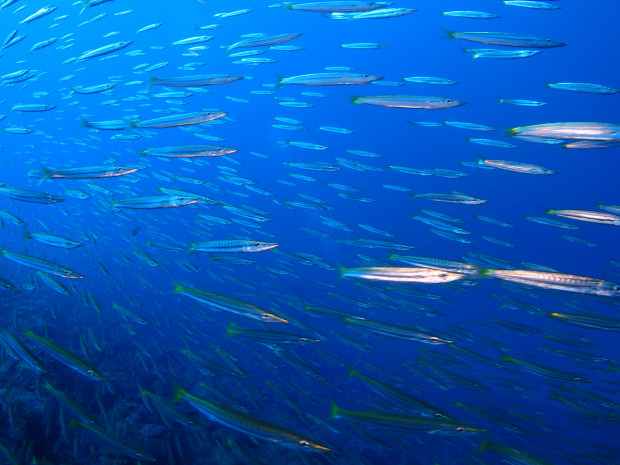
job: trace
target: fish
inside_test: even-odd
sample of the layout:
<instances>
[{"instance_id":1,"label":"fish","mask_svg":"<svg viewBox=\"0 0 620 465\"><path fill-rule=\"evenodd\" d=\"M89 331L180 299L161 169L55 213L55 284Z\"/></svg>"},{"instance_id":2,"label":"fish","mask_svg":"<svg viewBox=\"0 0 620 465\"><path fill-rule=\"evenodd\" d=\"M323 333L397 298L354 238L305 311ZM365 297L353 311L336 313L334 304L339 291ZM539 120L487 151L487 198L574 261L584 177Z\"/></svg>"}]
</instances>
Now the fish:
<instances>
[{"instance_id":1,"label":"fish","mask_svg":"<svg viewBox=\"0 0 620 465\"><path fill-rule=\"evenodd\" d=\"M481 433L487 430L471 426L453 419L442 417L418 416L376 411L357 411L344 409L339 406L331 399L331 412L330 419L344 418L353 422L370 425L383 428L410 431L430 434L434 433L448 435L470 434Z\"/></svg>"},{"instance_id":2,"label":"fish","mask_svg":"<svg viewBox=\"0 0 620 465\"><path fill-rule=\"evenodd\" d=\"M72 419L68 422L70 427L80 428L88 431L111 446L122 454L141 461L156 462L157 459L131 445L126 444L120 439L113 435L97 423L85 423Z\"/></svg>"},{"instance_id":3,"label":"fish","mask_svg":"<svg viewBox=\"0 0 620 465\"><path fill-rule=\"evenodd\" d=\"M76 58L76 61L79 62L89 59L98 57L110 54L121 50L133 44L133 41L123 41L119 42L110 44L91 50L85 52Z\"/></svg>"},{"instance_id":4,"label":"fish","mask_svg":"<svg viewBox=\"0 0 620 465\"><path fill-rule=\"evenodd\" d=\"M234 313L257 320L272 323L289 323L286 319L277 316L258 306L239 300L209 291L187 287L175 282L174 292L191 298L198 301L215 310L220 310Z\"/></svg>"},{"instance_id":5,"label":"fish","mask_svg":"<svg viewBox=\"0 0 620 465\"><path fill-rule=\"evenodd\" d=\"M551 215L563 217L571 219L595 223L611 225L620 225L620 215L608 212L604 212L581 210L554 210L550 209L545 212Z\"/></svg>"},{"instance_id":6,"label":"fish","mask_svg":"<svg viewBox=\"0 0 620 465\"><path fill-rule=\"evenodd\" d=\"M207 252L211 253L228 252L258 252L271 249L279 246L280 244L249 240L215 240L191 244L189 250L193 252Z\"/></svg>"},{"instance_id":7,"label":"fish","mask_svg":"<svg viewBox=\"0 0 620 465\"><path fill-rule=\"evenodd\" d=\"M198 124L208 122L225 116L228 113L220 111L211 111L207 112L198 112L184 113L146 120L139 120L131 123L131 126L135 128L152 128L156 129L190 125Z\"/></svg>"},{"instance_id":8,"label":"fish","mask_svg":"<svg viewBox=\"0 0 620 465\"><path fill-rule=\"evenodd\" d=\"M348 268L340 267L340 273L341 277L350 277L362 279L395 282L438 283L444 283L462 279L467 275L463 274L428 268L400 267L372 267Z\"/></svg>"},{"instance_id":9,"label":"fish","mask_svg":"<svg viewBox=\"0 0 620 465\"><path fill-rule=\"evenodd\" d=\"M455 85L460 83L454 80L439 77L421 76L412 76L403 78L404 81L418 83L434 85Z\"/></svg>"},{"instance_id":10,"label":"fish","mask_svg":"<svg viewBox=\"0 0 620 465\"><path fill-rule=\"evenodd\" d=\"M594 314L569 314L557 312L552 312L547 315L564 323L575 326L606 331L620 331L620 320L602 315Z\"/></svg>"},{"instance_id":11,"label":"fish","mask_svg":"<svg viewBox=\"0 0 620 465\"><path fill-rule=\"evenodd\" d=\"M369 11L348 13L332 12L330 18L340 20L347 20L352 19L356 20L361 19L377 19L390 18L408 15L417 11L416 9L406 8L382 8Z\"/></svg>"},{"instance_id":12,"label":"fish","mask_svg":"<svg viewBox=\"0 0 620 465\"><path fill-rule=\"evenodd\" d=\"M63 266L50 261L28 255L11 252L4 250L0 250L0 255L24 266L48 273L54 275L65 278L81 279L83 276Z\"/></svg>"},{"instance_id":13,"label":"fish","mask_svg":"<svg viewBox=\"0 0 620 465\"><path fill-rule=\"evenodd\" d=\"M172 42L172 45L191 45L199 43L203 43L211 40L215 38L215 36L194 36L196 37L191 37L183 39L182 39Z\"/></svg>"},{"instance_id":14,"label":"fish","mask_svg":"<svg viewBox=\"0 0 620 465\"><path fill-rule=\"evenodd\" d=\"M227 74L209 74L205 75L195 75L167 78L159 78L151 76L149 80L149 86L160 85L171 87L198 87L210 85L218 85L231 83L245 78L244 76Z\"/></svg>"},{"instance_id":15,"label":"fish","mask_svg":"<svg viewBox=\"0 0 620 465\"><path fill-rule=\"evenodd\" d=\"M281 344L299 344L304 345L306 344L319 342L321 340L294 333L269 330L254 330L242 329L232 326L227 328L226 332L226 336L239 336L271 346L273 345L278 346Z\"/></svg>"},{"instance_id":16,"label":"fish","mask_svg":"<svg viewBox=\"0 0 620 465\"><path fill-rule=\"evenodd\" d=\"M109 381L91 365L63 347L56 343L48 339L36 334L29 330L25 330L24 334L35 341L50 355L66 366L83 375L88 378L106 382Z\"/></svg>"},{"instance_id":17,"label":"fish","mask_svg":"<svg viewBox=\"0 0 620 465\"><path fill-rule=\"evenodd\" d=\"M578 373L568 372L536 363L502 354L500 360L503 362L509 362L517 365L529 372L554 381L569 382L591 382L588 378Z\"/></svg>"},{"instance_id":18,"label":"fish","mask_svg":"<svg viewBox=\"0 0 620 465\"><path fill-rule=\"evenodd\" d=\"M335 73L316 73L301 75L285 78L279 78L278 86L288 85L292 84L317 86L330 85L355 85L364 84L377 81L384 78L381 76L358 73Z\"/></svg>"},{"instance_id":19,"label":"fish","mask_svg":"<svg viewBox=\"0 0 620 465\"><path fill-rule=\"evenodd\" d=\"M85 244L61 236L57 236L52 234L42 233L31 233L26 230L25 235L26 239L33 239L44 244L50 245L53 247L59 247L65 249L73 249L77 247L81 247Z\"/></svg>"},{"instance_id":20,"label":"fish","mask_svg":"<svg viewBox=\"0 0 620 465\"><path fill-rule=\"evenodd\" d=\"M284 2L285 8L289 10L297 10L319 12L327 13L336 12L358 12L369 11L389 6L394 2L357 1L359 0L341 0L339 1L324 1L305 3L300 3Z\"/></svg>"},{"instance_id":21,"label":"fish","mask_svg":"<svg viewBox=\"0 0 620 465\"><path fill-rule=\"evenodd\" d=\"M9 187L0 187L0 194L12 199L26 202L44 204L51 204L65 201L65 199L63 198L49 193Z\"/></svg>"},{"instance_id":22,"label":"fish","mask_svg":"<svg viewBox=\"0 0 620 465\"><path fill-rule=\"evenodd\" d=\"M507 270L485 269L482 272L482 276L513 282L546 289L558 290L583 294L588 294L612 297L620 297L620 284L600 279L576 275L550 272L544 272L532 270Z\"/></svg>"},{"instance_id":23,"label":"fish","mask_svg":"<svg viewBox=\"0 0 620 465\"><path fill-rule=\"evenodd\" d=\"M411 197L414 199L425 199L438 202L459 203L473 205L479 204L488 202L487 200L481 199L471 196L463 194L453 193L428 193L426 194L413 194Z\"/></svg>"},{"instance_id":24,"label":"fish","mask_svg":"<svg viewBox=\"0 0 620 465\"><path fill-rule=\"evenodd\" d=\"M40 170L29 171L27 176L32 177L39 178L39 184L49 179L87 179L104 178L121 176L133 173L141 168L137 166L124 166L105 165L101 166L92 166L76 168L58 169L50 169L42 166Z\"/></svg>"},{"instance_id":25,"label":"fish","mask_svg":"<svg viewBox=\"0 0 620 465\"><path fill-rule=\"evenodd\" d=\"M19 24L27 24L37 19L41 18L50 14L55 11L58 7L49 5L40 9L19 22Z\"/></svg>"},{"instance_id":26,"label":"fish","mask_svg":"<svg viewBox=\"0 0 620 465\"><path fill-rule=\"evenodd\" d=\"M517 47L544 48L551 48L564 46L567 44L555 40L538 36L526 34L501 32L465 32L447 31L447 38L459 39L488 44L501 45Z\"/></svg>"},{"instance_id":27,"label":"fish","mask_svg":"<svg viewBox=\"0 0 620 465\"><path fill-rule=\"evenodd\" d=\"M14 111L25 112L43 112L52 110L56 108L56 105L44 104L14 104L10 109Z\"/></svg>"},{"instance_id":28,"label":"fish","mask_svg":"<svg viewBox=\"0 0 620 465\"><path fill-rule=\"evenodd\" d=\"M128 321L130 319L136 323L142 325L152 325L153 323L143 316L127 308L121 306L116 303L113 303L112 307L119 312L124 319Z\"/></svg>"},{"instance_id":29,"label":"fish","mask_svg":"<svg viewBox=\"0 0 620 465\"><path fill-rule=\"evenodd\" d=\"M480 158L478 160L478 165L504 170L512 171L525 174L544 175L549 175L558 174L557 172L540 166L517 162L502 160L491 160Z\"/></svg>"},{"instance_id":30,"label":"fish","mask_svg":"<svg viewBox=\"0 0 620 465\"><path fill-rule=\"evenodd\" d=\"M72 293L69 289L59 282L44 272L39 270L35 273L39 278L42 282L55 291L63 295L68 296L72 295Z\"/></svg>"},{"instance_id":31,"label":"fish","mask_svg":"<svg viewBox=\"0 0 620 465\"><path fill-rule=\"evenodd\" d=\"M184 400L212 421L245 434L251 437L272 442L304 451L329 452L330 448L313 441L300 434L277 425L251 416L246 413L236 410L206 398L196 396L178 387L175 392L174 401Z\"/></svg>"},{"instance_id":32,"label":"fish","mask_svg":"<svg viewBox=\"0 0 620 465\"><path fill-rule=\"evenodd\" d=\"M238 151L237 149L233 148L211 145L189 145L185 146L169 146L145 149L141 151L140 155L145 156L149 156L165 158L184 158L209 157L229 155Z\"/></svg>"},{"instance_id":33,"label":"fish","mask_svg":"<svg viewBox=\"0 0 620 465\"><path fill-rule=\"evenodd\" d=\"M71 94L77 93L78 94L83 94L85 95L105 92L112 89L119 84L115 82L110 82L112 83L107 83L95 85L87 86L77 86L71 88Z\"/></svg>"},{"instance_id":34,"label":"fish","mask_svg":"<svg viewBox=\"0 0 620 465\"><path fill-rule=\"evenodd\" d=\"M403 95L380 95L382 96L360 97L353 97L353 104L366 104L386 107L397 108L422 109L445 109L466 104L467 102L457 100L448 98L425 96Z\"/></svg>"},{"instance_id":35,"label":"fish","mask_svg":"<svg viewBox=\"0 0 620 465\"><path fill-rule=\"evenodd\" d=\"M39 374L47 373L47 370L41 361L7 329L0 326L0 345L5 348L8 355L17 360L20 360L36 373Z\"/></svg>"},{"instance_id":36,"label":"fish","mask_svg":"<svg viewBox=\"0 0 620 465\"><path fill-rule=\"evenodd\" d=\"M496 454L505 456L511 461L526 465L551 465L551 462L545 460L523 451L516 449L488 442L489 441L483 441L479 449L480 452L490 451Z\"/></svg>"},{"instance_id":37,"label":"fish","mask_svg":"<svg viewBox=\"0 0 620 465\"><path fill-rule=\"evenodd\" d=\"M561 82L559 83L549 83L545 85L549 88L578 92L590 93L603 94L614 94L620 92L620 90L607 86L599 84L589 83Z\"/></svg>"},{"instance_id":38,"label":"fish","mask_svg":"<svg viewBox=\"0 0 620 465\"><path fill-rule=\"evenodd\" d=\"M125 209L148 209L171 208L179 207L193 204L202 201L200 197L187 196L183 195L161 195L157 196L136 197L120 200L111 200L111 205L114 210Z\"/></svg>"},{"instance_id":39,"label":"fish","mask_svg":"<svg viewBox=\"0 0 620 465\"><path fill-rule=\"evenodd\" d=\"M510 135L523 137L561 139L576 139L600 141L620 141L620 124L610 123L588 122L560 122L556 123L547 123L528 126L514 127L508 130Z\"/></svg>"},{"instance_id":40,"label":"fish","mask_svg":"<svg viewBox=\"0 0 620 465\"><path fill-rule=\"evenodd\" d=\"M446 11L442 12L442 15L447 16L467 18L489 19L493 19L501 17L501 16L493 13L480 11L470 10L453 10L451 11Z\"/></svg>"},{"instance_id":41,"label":"fish","mask_svg":"<svg viewBox=\"0 0 620 465\"><path fill-rule=\"evenodd\" d=\"M531 57L539 54L543 51L539 50L520 49L516 50L492 49L463 49L472 55L472 59L484 58L491 59L514 59Z\"/></svg>"},{"instance_id":42,"label":"fish","mask_svg":"<svg viewBox=\"0 0 620 465\"><path fill-rule=\"evenodd\" d=\"M499 99L499 103L506 103L519 106L526 106L535 107L544 106L548 103L535 100L525 99L500 98Z\"/></svg>"},{"instance_id":43,"label":"fish","mask_svg":"<svg viewBox=\"0 0 620 465\"><path fill-rule=\"evenodd\" d=\"M342 321L353 327L357 327L364 331L406 340L414 341L432 345L451 344L455 342L444 337L438 336L422 331L415 326L404 325L381 322L373 320L369 320L364 318L355 318L343 317Z\"/></svg>"},{"instance_id":44,"label":"fish","mask_svg":"<svg viewBox=\"0 0 620 465\"><path fill-rule=\"evenodd\" d=\"M268 35L268 34L250 38L243 39L228 46L226 46L226 51L227 53L237 48L248 48L262 46L266 46L278 44L292 40L301 36L301 33L285 33L287 34Z\"/></svg>"},{"instance_id":45,"label":"fish","mask_svg":"<svg viewBox=\"0 0 620 465\"><path fill-rule=\"evenodd\" d=\"M358 42L356 43L348 43L340 44L340 47L348 49L379 49L387 47L387 45L386 44L382 44L366 42Z\"/></svg>"},{"instance_id":46,"label":"fish","mask_svg":"<svg viewBox=\"0 0 620 465\"><path fill-rule=\"evenodd\" d=\"M505 0L501 3L512 6L516 6L525 8L540 9L558 9L562 7L548 2L527 0Z\"/></svg>"}]
</instances>

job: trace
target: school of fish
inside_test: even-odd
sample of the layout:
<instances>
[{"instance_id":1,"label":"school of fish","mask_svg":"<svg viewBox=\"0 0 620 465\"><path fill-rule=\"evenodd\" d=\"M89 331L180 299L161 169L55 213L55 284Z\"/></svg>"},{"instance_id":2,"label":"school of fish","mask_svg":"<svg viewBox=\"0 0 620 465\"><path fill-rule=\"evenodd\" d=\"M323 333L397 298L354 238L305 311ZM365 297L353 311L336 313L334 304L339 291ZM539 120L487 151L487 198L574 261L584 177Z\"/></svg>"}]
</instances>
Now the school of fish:
<instances>
[{"instance_id":1,"label":"school of fish","mask_svg":"<svg viewBox=\"0 0 620 465\"><path fill-rule=\"evenodd\" d=\"M587 54L593 43L613 48L614 31L603 28L580 37L568 20L591 6L559 0L488 0L480 2L436 2L347 0L273 3L247 0L163 2L92 0L50 3L2 0L0 14L5 33L0 44L0 464L321 464L614 465L620 458L620 351L612 338L620 331L619 186L615 175L620 138L618 65L603 83L595 77L601 57Z\"/></svg>"}]
</instances>

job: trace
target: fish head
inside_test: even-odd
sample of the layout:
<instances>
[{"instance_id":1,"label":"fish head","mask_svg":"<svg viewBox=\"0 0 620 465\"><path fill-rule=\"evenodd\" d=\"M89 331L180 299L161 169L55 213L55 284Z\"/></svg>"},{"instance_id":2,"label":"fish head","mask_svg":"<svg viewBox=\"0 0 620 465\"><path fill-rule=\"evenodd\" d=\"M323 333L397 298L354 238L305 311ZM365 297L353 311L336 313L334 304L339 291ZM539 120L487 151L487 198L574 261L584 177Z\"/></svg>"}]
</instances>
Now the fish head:
<instances>
[{"instance_id":1,"label":"fish head","mask_svg":"<svg viewBox=\"0 0 620 465\"><path fill-rule=\"evenodd\" d=\"M314 442L305 438L296 439L295 445L299 448L303 450L322 452L328 452L332 450L332 449Z\"/></svg>"},{"instance_id":2,"label":"fish head","mask_svg":"<svg viewBox=\"0 0 620 465\"><path fill-rule=\"evenodd\" d=\"M289 321L283 318L277 316L273 314L267 312L263 312L261 315L261 320L265 322L276 323L289 323Z\"/></svg>"}]
</instances>

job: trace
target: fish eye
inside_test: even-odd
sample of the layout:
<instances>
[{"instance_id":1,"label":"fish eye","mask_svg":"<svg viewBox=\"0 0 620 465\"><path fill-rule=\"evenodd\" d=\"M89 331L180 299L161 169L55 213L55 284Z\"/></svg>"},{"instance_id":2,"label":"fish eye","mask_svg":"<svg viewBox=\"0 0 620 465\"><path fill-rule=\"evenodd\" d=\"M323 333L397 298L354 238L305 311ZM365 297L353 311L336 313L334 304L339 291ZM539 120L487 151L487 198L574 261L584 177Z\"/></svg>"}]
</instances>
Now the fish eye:
<instances>
[{"instance_id":1,"label":"fish eye","mask_svg":"<svg viewBox=\"0 0 620 465\"><path fill-rule=\"evenodd\" d=\"M462 427L458 427L457 429L456 427L456 431L460 433L464 432L466 430Z\"/></svg>"},{"instance_id":2,"label":"fish eye","mask_svg":"<svg viewBox=\"0 0 620 465\"><path fill-rule=\"evenodd\" d=\"M259 246L260 244L260 242L259 241L255 241L253 245L255 246Z\"/></svg>"},{"instance_id":3,"label":"fish eye","mask_svg":"<svg viewBox=\"0 0 620 465\"><path fill-rule=\"evenodd\" d=\"M45 197L45 199L50 200L54 199L52 198L54 197L50 194L47 194Z\"/></svg>"},{"instance_id":4,"label":"fish eye","mask_svg":"<svg viewBox=\"0 0 620 465\"><path fill-rule=\"evenodd\" d=\"M95 375L94 374L93 370L88 370L87 373L89 376Z\"/></svg>"},{"instance_id":5,"label":"fish eye","mask_svg":"<svg viewBox=\"0 0 620 465\"><path fill-rule=\"evenodd\" d=\"M310 447L310 443L308 441L304 440L300 440L298 443L299 446L303 448L307 448Z\"/></svg>"},{"instance_id":6,"label":"fish eye","mask_svg":"<svg viewBox=\"0 0 620 465\"><path fill-rule=\"evenodd\" d=\"M263 313L261 316L261 318L265 320L269 320L271 319L271 315L268 313Z\"/></svg>"}]
</instances>

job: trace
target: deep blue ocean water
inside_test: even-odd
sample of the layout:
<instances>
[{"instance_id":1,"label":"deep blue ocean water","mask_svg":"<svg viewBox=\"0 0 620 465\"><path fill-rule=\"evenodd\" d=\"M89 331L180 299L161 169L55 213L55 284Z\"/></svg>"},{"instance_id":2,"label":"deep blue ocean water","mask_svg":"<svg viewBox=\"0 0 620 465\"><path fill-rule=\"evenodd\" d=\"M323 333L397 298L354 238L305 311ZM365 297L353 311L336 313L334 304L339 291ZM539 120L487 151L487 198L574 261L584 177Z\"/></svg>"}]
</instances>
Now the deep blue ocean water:
<instances>
[{"instance_id":1,"label":"deep blue ocean water","mask_svg":"<svg viewBox=\"0 0 620 465\"><path fill-rule=\"evenodd\" d=\"M619 298L525 286L477 276L445 284L391 283L340 277L339 267L406 266L389 255L414 255L475 264L479 268L527 268L533 263L559 272L619 282L618 227L546 215L547 208L598 211L598 205L619 205L618 148L572 149L510 137L508 128L555 122L619 123L618 95L577 92L547 88L546 83L585 82L619 88L617 2L549 1L560 9L526 9L496 1L395 1L391 7L418 9L410 14L393 18L336 20L320 13L284 8L284 4L245 0L164 2L116 0L82 10L82 3L55 3L55 12L26 24L18 23L48 3L20 0L0 10L1 34L26 37L13 45L6 39L0 57L1 76L28 69L27 79L4 77L0 85L2 187L44 191L66 200L52 205L0 197L0 210L21 218L22 227L1 216L0 249L54 262L81 274L83 279L54 278L70 295L58 293L29 268L4 256L0 262L0 276L20 290L0 293L0 325L41 358L48 372L37 375L3 344L0 360L0 462L19 463L137 463L132 450L145 451L159 463L208 464L435 464L620 464L620 351L618 347ZM208 418L185 401L171 402L177 387L308 438L332 451L317 452L255 437ZM547 37L567 44L521 59L472 59L469 48L515 49L449 38L446 31L499 31ZM272 325L213 308L174 291L176 283L251 303L290 321ZM176 209L114 209L112 201L162 194L160 188L186 190L212 199ZM415 95L458 99L468 104L438 111L353 104L356 96ZM375 334L342 319L345 314L380 322L407 325L453 342L436 345ZM139 171L123 176L82 180L53 178L40 183L28 172L103 165L139 166ZM278 78L325 72L330 67L341 73L360 72L384 77L364 85L278 85ZM46 353L25 331L47 337L96 367L109 381L91 380ZM224 157L167 159L140 155L148 148L215 143L238 151ZM228 114L209 123L156 129L131 128L128 122L216 109ZM255 253L190 253L190 244L228 238L278 243L278 247ZM42 386L48 382L91 413L108 435L126 446L112 445L99 434L68 424L79 417ZM160 79L222 73L244 76L234 83L196 87L149 86L152 75ZM291 332L319 342L269 345L227 331L241 328ZM538 165L559 172L548 176L462 165L480 158ZM443 426L398 426L393 418L376 421L377 412L452 421L480 430L474 433ZM225 50L247 34L302 34L283 44L297 50L266 46ZM469 234L441 236L413 216L432 218L437 213L456 217ZM351 368L434 407L405 406L364 379L348 375ZM411 195L454 191L487 201L477 205L437 202ZM67 237L84 245L73 249L54 247L26 237L26 231ZM549 314L596 315L598 328L571 325ZM100 57L77 60L83 53L120 41L133 41L127 48ZM81 121L127 120L125 130L99 130L82 126ZM443 16L450 10L480 10L502 16L493 20ZM404 81L411 76L433 76L459 81L450 87ZM590 381L559 380L523 365L528 362ZM117 86L103 93L75 94L71 89L115 82ZM19 112L14 104L54 104L48 112ZM308 170L290 164L321 162L335 166L335 172ZM516 149L474 144L467 138L482 138L515 144ZM496 129L484 132L447 125L443 121L482 124ZM546 102L536 107L499 103L500 97ZM578 229L539 224L525 217L562 220ZM278 129L276 117L299 120L299 130ZM215 38L199 44L172 45L176 41L208 34ZM339 46L358 42L384 44L382 49L352 49ZM190 426L161 405L169 405L200 423ZM116 310L115 304L147 318L147 326ZM287 145L286 141L318 144L329 149L315 150ZM212 375L190 352L220 367ZM331 402L358 415L333 416ZM34 44L54 37L57 42L29 53ZM265 52L251 57L229 56L246 49ZM272 59L260 64L235 63L243 58ZM392 166L426 170L426 175L406 173ZM191 96L165 98L163 92L190 92ZM484 221L476 216L497 218L513 228ZM253 11L225 18L215 15L244 9ZM349 134L320 130L321 126L349 129ZM311 307L326 307L342 314L317 313ZM281 105L292 100L311 104L300 108ZM88 193L88 200L71 196L71 189ZM163 242L185 250L170 251L156 246ZM449 178L431 170L456 170ZM158 395L159 407L141 389ZM373 152L379 156L363 156L346 150ZM147 67L166 62L162 68L146 73ZM499 360L505 354L524 364Z\"/></svg>"}]
</instances>

